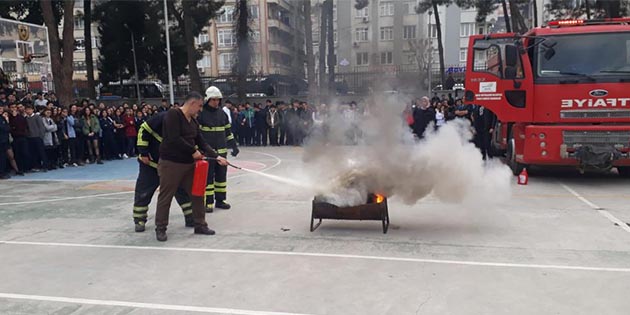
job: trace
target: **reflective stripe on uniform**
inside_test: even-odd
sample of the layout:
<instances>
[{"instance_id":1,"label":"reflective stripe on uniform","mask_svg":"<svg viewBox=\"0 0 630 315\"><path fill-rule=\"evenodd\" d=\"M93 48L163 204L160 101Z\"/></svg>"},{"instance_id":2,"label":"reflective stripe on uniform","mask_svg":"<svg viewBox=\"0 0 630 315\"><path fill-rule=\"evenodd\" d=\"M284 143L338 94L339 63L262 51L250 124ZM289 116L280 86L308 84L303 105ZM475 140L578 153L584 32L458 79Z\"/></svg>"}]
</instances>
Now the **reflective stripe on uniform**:
<instances>
[{"instance_id":1,"label":"reflective stripe on uniform","mask_svg":"<svg viewBox=\"0 0 630 315\"><path fill-rule=\"evenodd\" d=\"M187 210L183 210L183 213L185 216L190 215L194 212L193 211L192 209L185 209Z\"/></svg>"},{"instance_id":2,"label":"reflective stripe on uniform","mask_svg":"<svg viewBox=\"0 0 630 315\"><path fill-rule=\"evenodd\" d=\"M185 203L180 205L182 208L183 209L192 207L192 202L187 202L189 203Z\"/></svg>"},{"instance_id":3,"label":"reflective stripe on uniform","mask_svg":"<svg viewBox=\"0 0 630 315\"><path fill-rule=\"evenodd\" d=\"M133 209L134 212L144 212L148 211L149 207L147 206L134 206Z\"/></svg>"},{"instance_id":4,"label":"reflective stripe on uniform","mask_svg":"<svg viewBox=\"0 0 630 315\"><path fill-rule=\"evenodd\" d=\"M218 149L216 150L218 154L223 154L228 152L228 149L226 148L221 148L223 149Z\"/></svg>"},{"instance_id":5,"label":"reflective stripe on uniform","mask_svg":"<svg viewBox=\"0 0 630 315\"><path fill-rule=\"evenodd\" d=\"M215 182L215 192L224 193L228 192L227 191L227 182Z\"/></svg>"},{"instance_id":6,"label":"reflective stripe on uniform","mask_svg":"<svg viewBox=\"0 0 630 315\"><path fill-rule=\"evenodd\" d=\"M231 123L230 125L229 123L225 125L225 129L230 129L231 127Z\"/></svg>"},{"instance_id":7,"label":"reflective stripe on uniform","mask_svg":"<svg viewBox=\"0 0 630 315\"><path fill-rule=\"evenodd\" d=\"M213 196L215 194L215 190L211 190L213 191L207 191L205 192L205 196Z\"/></svg>"},{"instance_id":8,"label":"reflective stripe on uniform","mask_svg":"<svg viewBox=\"0 0 630 315\"><path fill-rule=\"evenodd\" d=\"M163 140L163 138L156 132L151 128L147 122L144 122L141 126L140 130L141 129L143 129L143 128L153 136L158 142L162 142Z\"/></svg>"},{"instance_id":9,"label":"reflective stripe on uniform","mask_svg":"<svg viewBox=\"0 0 630 315\"><path fill-rule=\"evenodd\" d=\"M225 139L229 140L233 140L234 139L234 135L232 134L231 134Z\"/></svg>"},{"instance_id":10,"label":"reflective stripe on uniform","mask_svg":"<svg viewBox=\"0 0 630 315\"><path fill-rule=\"evenodd\" d=\"M225 127L224 126L220 127L212 127L200 126L200 128L202 131L209 132L221 132L225 131Z\"/></svg>"}]
</instances>

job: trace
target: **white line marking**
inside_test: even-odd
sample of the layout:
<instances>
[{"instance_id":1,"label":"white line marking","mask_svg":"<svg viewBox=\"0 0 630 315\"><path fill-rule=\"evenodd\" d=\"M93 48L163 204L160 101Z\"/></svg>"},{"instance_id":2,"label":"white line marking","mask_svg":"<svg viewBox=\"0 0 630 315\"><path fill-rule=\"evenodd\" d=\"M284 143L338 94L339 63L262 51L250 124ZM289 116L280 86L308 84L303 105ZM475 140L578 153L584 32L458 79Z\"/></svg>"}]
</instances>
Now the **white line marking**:
<instances>
[{"instance_id":1,"label":"white line marking","mask_svg":"<svg viewBox=\"0 0 630 315\"><path fill-rule=\"evenodd\" d=\"M245 150L242 152L248 152L268 156L276 160L275 164L269 167L260 170L260 172L264 172L274 168L278 166L282 163L282 159L274 155L266 153L255 151L251 151ZM251 175L253 175L250 173L242 173L244 174L240 174L233 176L228 176L228 179L232 179L244 176ZM237 164L234 164L238 166L238 161L233 161Z\"/></svg>"},{"instance_id":2,"label":"white line marking","mask_svg":"<svg viewBox=\"0 0 630 315\"><path fill-rule=\"evenodd\" d=\"M233 249L188 248L176 247L131 246L127 245L111 245L91 244L69 243L25 242L27 241L4 241L0 240L0 244L42 246L72 247L85 248L114 249L146 250L161 251L192 252L234 254L257 255L284 256L311 257L339 258L348 259L357 259L381 261L408 262L477 266L518 268L541 269L572 270L579 271L600 271L630 273L630 268L602 267L559 265L526 264L516 263L486 262L430 259L376 256L319 253L276 251L243 250Z\"/></svg>"},{"instance_id":3,"label":"white line marking","mask_svg":"<svg viewBox=\"0 0 630 315\"><path fill-rule=\"evenodd\" d=\"M69 197L50 199L41 200L27 201L16 202L0 203L0 206L11 205L31 204L52 202L69 200L82 199L93 198L97 197L117 195L124 194L134 193L134 191L126 191L124 192L120 192L100 194L82 196L74 197Z\"/></svg>"},{"instance_id":4,"label":"white line marking","mask_svg":"<svg viewBox=\"0 0 630 315\"><path fill-rule=\"evenodd\" d=\"M560 184L563 188L575 196L575 197L591 207L598 212L598 213L617 225L627 232L630 232L630 226L614 216L609 212L588 200L582 196L577 192L565 184Z\"/></svg>"},{"instance_id":5,"label":"white line marking","mask_svg":"<svg viewBox=\"0 0 630 315\"><path fill-rule=\"evenodd\" d=\"M113 306L137 308L148 309L162 310L183 311L203 313L225 314L246 315L308 315L306 314L296 313L278 312L260 311L236 309L179 305L163 304L145 303L109 300L74 298L51 296L31 295L4 293L0 293L0 298L43 301L90 305L109 306Z\"/></svg>"}]
</instances>

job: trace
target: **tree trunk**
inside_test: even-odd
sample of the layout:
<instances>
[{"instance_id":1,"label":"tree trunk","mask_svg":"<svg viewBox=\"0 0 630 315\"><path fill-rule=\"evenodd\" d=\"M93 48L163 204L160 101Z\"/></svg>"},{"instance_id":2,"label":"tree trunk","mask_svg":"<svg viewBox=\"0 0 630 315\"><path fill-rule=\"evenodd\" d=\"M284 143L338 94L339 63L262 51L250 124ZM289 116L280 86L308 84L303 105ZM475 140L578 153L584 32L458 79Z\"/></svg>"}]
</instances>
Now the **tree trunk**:
<instances>
[{"instance_id":1,"label":"tree trunk","mask_svg":"<svg viewBox=\"0 0 630 315\"><path fill-rule=\"evenodd\" d=\"M195 55L196 50L193 32L192 17L190 17L191 14L190 1L182 1L182 5L184 26L184 37L187 44L186 46L187 54L187 61L191 85L191 89L194 91L203 92L202 88L200 76L197 66L196 67L197 61Z\"/></svg>"},{"instance_id":2,"label":"tree trunk","mask_svg":"<svg viewBox=\"0 0 630 315\"><path fill-rule=\"evenodd\" d=\"M327 94L326 89L327 86L326 81L326 45L327 17L325 13L324 3L320 7L320 20L319 51L319 86L320 90L319 92L320 98Z\"/></svg>"},{"instance_id":3,"label":"tree trunk","mask_svg":"<svg viewBox=\"0 0 630 315\"><path fill-rule=\"evenodd\" d=\"M445 69L444 52L444 48L442 42L442 38L441 25L439 15L437 2L433 1L433 8L435 19L437 35L438 44L438 48L440 63L440 79L443 89L445 85ZM429 82L430 87L432 82ZM431 71L430 67L428 71Z\"/></svg>"},{"instance_id":4,"label":"tree trunk","mask_svg":"<svg viewBox=\"0 0 630 315\"><path fill-rule=\"evenodd\" d=\"M49 41L51 56L51 64L55 88L59 101L62 106L69 106L72 100L72 86L74 39L73 35L74 29L74 16L73 14L74 0L65 0L63 3L64 12L63 17L63 40L59 37L58 24L53 12L52 1L40 1L40 5L44 22L48 30Z\"/></svg>"},{"instance_id":5,"label":"tree trunk","mask_svg":"<svg viewBox=\"0 0 630 315\"><path fill-rule=\"evenodd\" d=\"M93 56L92 51L92 44L91 37L92 39L91 28L92 17L91 10L91 0L84 0L84 30L85 52L85 58L87 74L88 88L88 97L92 100L96 99L94 72Z\"/></svg>"},{"instance_id":6,"label":"tree trunk","mask_svg":"<svg viewBox=\"0 0 630 315\"><path fill-rule=\"evenodd\" d=\"M512 27L515 33L522 34L526 33L528 30L528 28L517 4L515 0L510 0L509 3L511 15L511 21Z\"/></svg>"},{"instance_id":7,"label":"tree trunk","mask_svg":"<svg viewBox=\"0 0 630 315\"><path fill-rule=\"evenodd\" d=\"M251 53L249 37L250 30L248 22L249 22L249 16L247 0L238 0L237 5L238 6L237 13L236 29L237 35L237 61L236 65L237 81L237 92L239 101L243 102L246 100L247 92L247 74L248 76L251 60Z\"/></svg>"},{"instance_id":8,"label":"tree trunk","mask_svg":"<svg viewBox=\"0 0 630 315\"><path fill-rule=\"evenodd\" d=\"M588 0L586 0L585 3L585 8L588 21L589 20L591 19L591 14L590 5Z\"/></svg>"},{"instance_id":9,"label":"tree trunk","mask_svg":"<svg viewBox=\"0 0 630 315\"><path fill-rule=\"evenodd\" d=\"M309 97L313 98L317 92L316 77L315 77L313 43L312 27L311 14L311 0L305 0L304 3L305 30L306 52L307 74Z\"/></svg>"},{"instance_id":10,"label":"tree trunk","mask_svg":"<svg viewBox=\"0 0 630 315\"><path fill-rule=\"evenodd\" d=\"M326 0L327 4L325 13L327 16L327 34L328 55L327 59L328 65L328 77L329 93L335 93L336 89L335 84L335 69L336 63L335 48L334 39L333 18L334 20L333 1L331 0Z\"/></svg>"},{"instance_id":11,"label":"tree trunk","mask_svg":"<svg viewBox=\"0 0 630 315\"><path fill-rule=\"evenodd\" d=\"M508 11L506 0L501 0L502 8L504 13L504 17L506 28L506 32L511 34L512 30L510 22L510 17Z\"/></svg>"}]
</instances>

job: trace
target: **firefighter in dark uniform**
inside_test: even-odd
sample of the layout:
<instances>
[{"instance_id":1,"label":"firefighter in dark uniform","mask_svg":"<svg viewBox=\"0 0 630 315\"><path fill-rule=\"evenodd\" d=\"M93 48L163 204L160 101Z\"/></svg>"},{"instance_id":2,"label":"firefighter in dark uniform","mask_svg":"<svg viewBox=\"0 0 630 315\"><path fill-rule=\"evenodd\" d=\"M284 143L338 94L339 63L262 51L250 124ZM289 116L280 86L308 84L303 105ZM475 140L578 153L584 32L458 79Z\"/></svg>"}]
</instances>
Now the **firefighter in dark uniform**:
<instances>
[{"instance_id":1,"label":"firefighter in dark uniform","mask_svg":"<svg viewBox=\"0 0 630 315\"><path fill-rule=\"evenodd\" d=\"M137 140L137 146L139 153L139 174L136 182L133 211L133 216L136 232L143 232L145 228L150 201L159 185L160 181L157 170L157 166L159 158L159 147L162 140L162 126L163 118L166 112L161 112L140 125L138 133ZM186 227L194 227L192 215L192 204L190 198L183 188L179 188L175 196L176 200L182 209L185 217L185 223Z\"/></svg>"},{"instance_id":2,"label":"firefighter in dark uniform","mask_svg":"<svg viewBox=\"0 0 630 315\"><path fill-rule=\"evenodd\" d=\"M491 141L495 126L497 122L497 118L495 114L483 106L478 105L474 105L472 113L473 126L475 130L475 134L474 141L476 146L480 149L483 159L486 160L491 154Z\"/></svg>"},{"instance_id":3,"label":"firefighter in dark uniform","mask_svg":"<svg viewBox=\"0 0 630 315\"><path fill-rule=\"evenodd\" d=\"M220 104L222 97L220 90L214 86L210 86L205 93L205 103L202 111L198 117L202 135L205 141L222 157L227 157L228 147L232 150L231 154L235 157L239 154L239 150L231 130L231 126L227 115L221 108ZM214 207L222 209L229 209L232 207L226 202L227 184L227 166L222 166L214 161L210 161L207 183L205 194L206 204L206 212L213 212Z\"/></svg>"}]
</instances>

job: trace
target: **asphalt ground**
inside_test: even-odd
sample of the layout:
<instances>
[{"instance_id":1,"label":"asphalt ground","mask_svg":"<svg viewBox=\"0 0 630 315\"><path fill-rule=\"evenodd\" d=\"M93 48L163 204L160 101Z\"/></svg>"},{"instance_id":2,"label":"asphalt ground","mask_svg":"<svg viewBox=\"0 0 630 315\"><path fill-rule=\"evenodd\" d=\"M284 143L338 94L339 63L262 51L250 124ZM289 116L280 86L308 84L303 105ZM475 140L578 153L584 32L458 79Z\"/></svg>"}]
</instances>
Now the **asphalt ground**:
<instances>
[{"instance_id":1,"label":"asphalt ground","mask_svg":"<svg viewBox=\"0 0 630 315\"><path fill-rule=\"evenodd\" d=\"M137 162L132 159L35 174L0 182L0 314L371 314L628 314L630 309L630 226L630 181L611 174L578 174L573 171L534 171L527 187L514 184L511 200L491 207L445 204L429 196L414 206L405 206L393 198L388 201L391 224L388 234L382 234L380 222L325 221L314 233L309 230L312 195L252 174L231 169L228 182L228 200L234 208L206 215L217 236L198 236L184 226L182 215L174 202L166 244L157 242L153 230L154 199L146 232L135 234L131 217ZM301 148L245 148L234 163L268 173L288 176L301 167Z\"/></svg>"}]
</instances>

